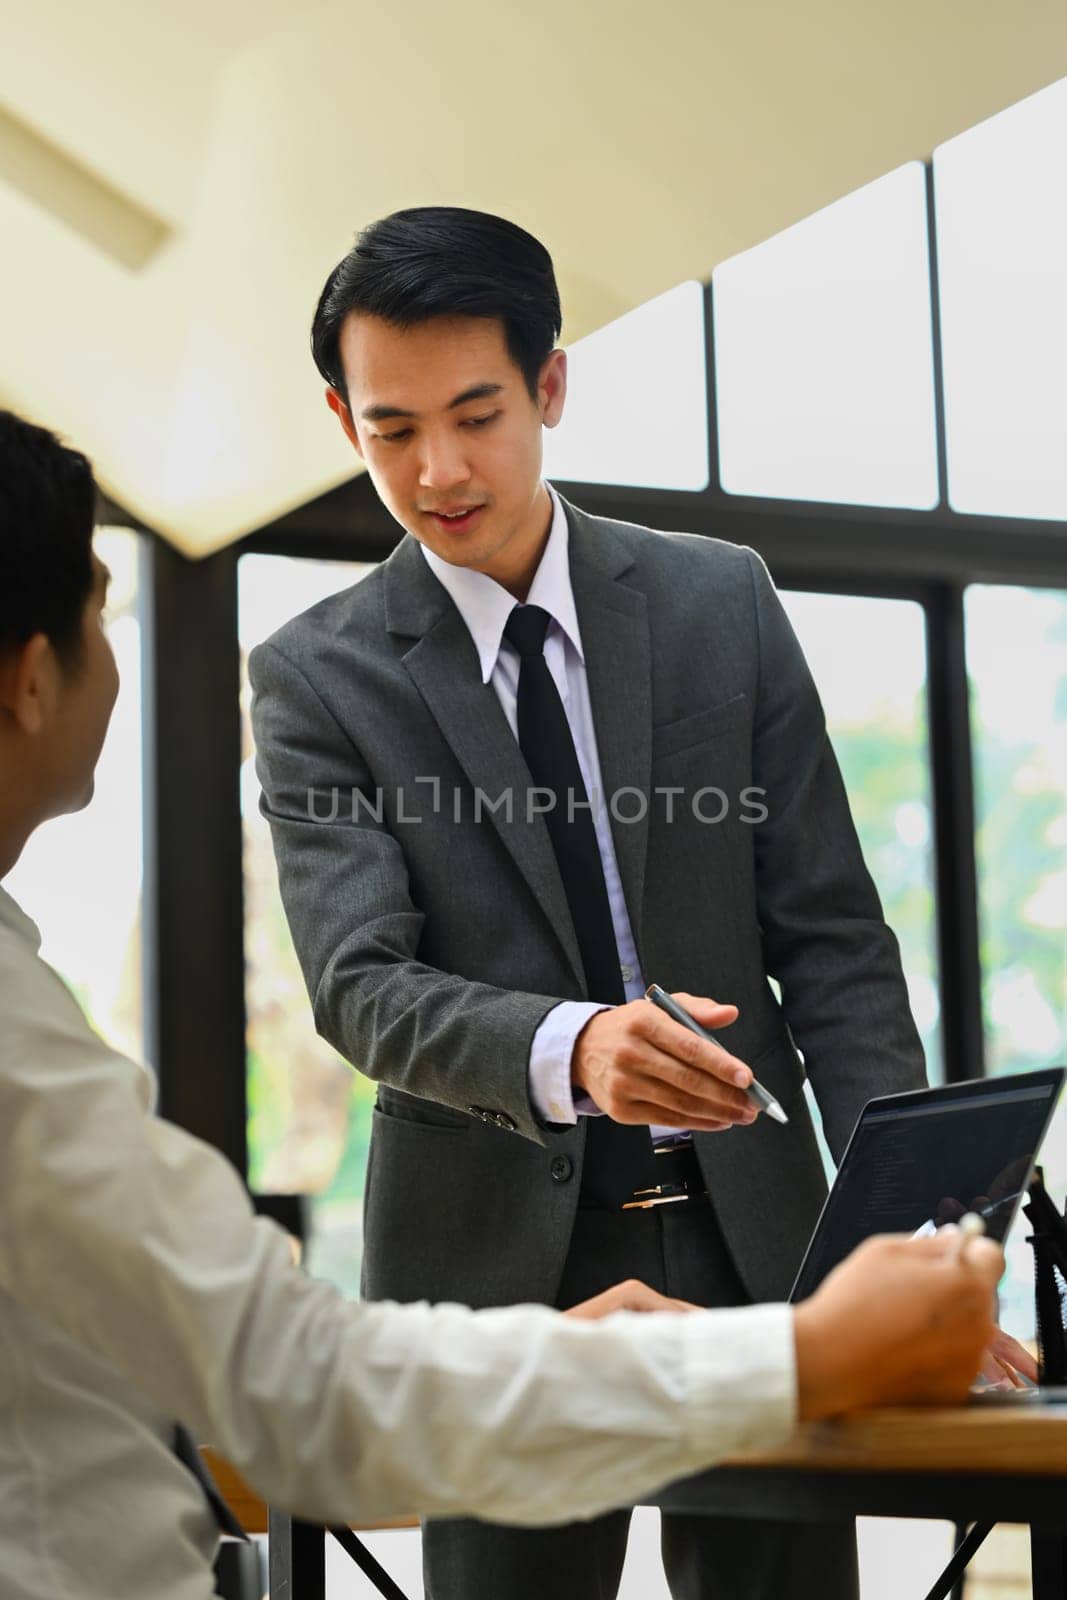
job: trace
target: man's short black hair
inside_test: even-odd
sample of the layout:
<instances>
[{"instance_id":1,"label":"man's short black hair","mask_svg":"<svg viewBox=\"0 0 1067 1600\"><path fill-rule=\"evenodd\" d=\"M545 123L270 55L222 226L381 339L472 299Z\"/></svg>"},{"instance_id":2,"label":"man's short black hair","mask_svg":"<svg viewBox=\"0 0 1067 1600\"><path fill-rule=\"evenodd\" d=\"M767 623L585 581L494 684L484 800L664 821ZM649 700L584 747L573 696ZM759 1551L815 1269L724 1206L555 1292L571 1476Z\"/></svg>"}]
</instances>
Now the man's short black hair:
<instances>
[{"instance_id":1,"label":"man's short black hair","mask_svg":"<svg viewBox=\"0 0 1067 1600\"><path fill-rule=\"evenodd\" d=\"M94 584L91 550L96 501L93 471L85 456L63 445L54 434L0 409L0 656L40 633L46 634L66 667L75 667L81 658L84 610Z\"/></svg>"},{"instance_id":2,"label":"man's short black hair","mask_svg":"<svg viewBox=\"0 0 1067 1600\"><path fill-rule=\"evenodd\" d=\"M351 312L361 312L405 328L442 316L461 315L498 319L503 323L509 354L522 373L531 398L536 397L538 372L556 344L561 328L561 307L551 257L541 242L512 222L490 214L461 208L434 206L400 210L362 229L352 249L332 271L319 299L312 326L312 352L318 369L329 385L347 400L347 390L339 353L340 327Z\"/></svg>"}]
</instances>

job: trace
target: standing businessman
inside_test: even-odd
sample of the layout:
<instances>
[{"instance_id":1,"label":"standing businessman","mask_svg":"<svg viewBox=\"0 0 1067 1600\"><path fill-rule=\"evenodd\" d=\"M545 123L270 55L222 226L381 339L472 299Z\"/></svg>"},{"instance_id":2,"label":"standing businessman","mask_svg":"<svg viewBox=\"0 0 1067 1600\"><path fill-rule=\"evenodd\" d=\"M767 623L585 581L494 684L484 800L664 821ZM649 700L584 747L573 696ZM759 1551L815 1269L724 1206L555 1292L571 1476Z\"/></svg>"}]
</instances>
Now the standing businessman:
<instances>
[{"instance_id":1,"label":"standing businessman","mask_svg":"<svg viewBox=\"0 0 1067 1600\"><path fill-rule=\"evenodd\" d=\"M314 319L313 348L331 407L408 539L364 582L289 623L250 660L259 766L287 912L321 1034L379 1085L366 1197L365 1290L370 1298L457 1300L476 1306L535 1300L564 1307L623 1277L639 1276L667 1294L711 1306L781 1298L787 1291L824 1196L821 1166L801 1087L808 1072L835 1156L868 1097L920 1085L924 1071L897 952L863 862L812 678L763 565L749 549L597 519L568 504L541 479L542 429L560 421L567 387L558 295L548 252L521 228L479 212L424 207L373 224L329 277ZM589 1523L536 1533L455 1521L428 1524L424 1540L428 1594L435 1600L486 1592L501 1600L615 1595L630 1515L622 1510ZM676 1599L849 1595L855 1584L852 1537L687 1517L663 1519L663 1560ZM702 1023L723 1030L724 1052L697 1040L641 997L651 981L681 995ZM754 1114L743 1091L754 1072L788 1112L786 1128Z\"/></svg>"}]
</instances>

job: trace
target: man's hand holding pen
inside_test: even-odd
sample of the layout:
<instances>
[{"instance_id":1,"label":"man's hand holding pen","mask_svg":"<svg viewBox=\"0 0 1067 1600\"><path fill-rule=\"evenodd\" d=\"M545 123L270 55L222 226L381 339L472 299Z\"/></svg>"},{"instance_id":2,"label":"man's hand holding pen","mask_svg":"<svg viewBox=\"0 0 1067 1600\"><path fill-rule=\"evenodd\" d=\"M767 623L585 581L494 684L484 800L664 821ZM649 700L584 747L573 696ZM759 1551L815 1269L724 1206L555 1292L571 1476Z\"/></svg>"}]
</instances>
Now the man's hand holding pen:
<instances>
[{"instance_id":1,"label":"man's hand holding pen","mask_svg":"<svg viewBox=\"0 0 1067 1600\"><path fill-rule=\"evenodd\" d=\"M749 1066L716 1044L700 1037L642 998L597 1014L586 1024L575 1043L572 1070L574 1088L587 1094L603 1112L621 1124L690 1128L699 1131L718 1131L754 1122L758 1113L745 1092L753 1082ZM681 993L674 996L704 1029L727 1027L737 1019L737 1007Z\"/></svg>"}]
</instances>

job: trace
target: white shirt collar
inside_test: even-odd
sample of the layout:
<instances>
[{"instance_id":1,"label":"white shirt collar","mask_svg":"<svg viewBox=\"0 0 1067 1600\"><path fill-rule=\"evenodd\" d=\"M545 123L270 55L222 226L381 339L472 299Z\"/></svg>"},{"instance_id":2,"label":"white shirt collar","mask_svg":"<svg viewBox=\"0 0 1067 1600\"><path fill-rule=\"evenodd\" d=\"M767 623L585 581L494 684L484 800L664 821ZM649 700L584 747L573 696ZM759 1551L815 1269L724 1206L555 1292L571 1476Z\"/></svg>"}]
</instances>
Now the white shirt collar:
<instances>
[{"instance_id":1,"label":"white shirt collar","mask_svg":"<svg viewBox=\"0 0 1067 1600\"><path fill-rule=\"evenodd\" d=\"M504 627L517 601L500 583L482 573L449 563L424 545L419 545L427 564L448 592L467 627L478 652L483 682L490 682L499 655ZM551 485L546 485L553 507L553 517L546 546L526 600L543 608L567 637L583 662L584 656L569 570L568 552L569 530L562 502Z\"/></svg>"},{"instance_id":2,"label":"white shirt collar","mask_svg":"<svg viewBox=\"0 0 1067 1600\"><path fill-rule=\"evenodd\" d=\"M41 943L40 933L36 925L21 909L15 900L0 886L0 926L7 927L31 946L35 952L39 951Z\"/></svg>"}]
</instances>

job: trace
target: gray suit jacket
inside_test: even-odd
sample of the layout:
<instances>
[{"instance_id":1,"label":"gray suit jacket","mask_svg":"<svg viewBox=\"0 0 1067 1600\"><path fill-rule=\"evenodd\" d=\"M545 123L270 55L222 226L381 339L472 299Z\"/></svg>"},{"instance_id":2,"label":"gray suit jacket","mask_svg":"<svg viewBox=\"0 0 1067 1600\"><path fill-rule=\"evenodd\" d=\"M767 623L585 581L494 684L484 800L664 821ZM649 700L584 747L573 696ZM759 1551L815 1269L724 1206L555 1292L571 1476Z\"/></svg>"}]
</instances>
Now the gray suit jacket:
<instances>
[{"instance_id":1,"label":"gray suit jacket","mask_svg":"<svg viewBox=\"0 0 1067 1600\"><path fill-rule=\"evenodd\" d=\"M586 992L573 927L544 821L525 815L529 773L460 615L409 537L373 575L287 624L250 657L259 770L288 918L321 1035L379 1084L366 1192L364 1284L369 1297L455 1299L474 1305L555 1298L578 1197L585 1129L545 1126L530 1105L526 1074L532 1036L551 1007ZM606 794L616 797L613 832L629 915L646 980L738 1004L740 1019L721 1037L780 1099L792 1119L695 1139L721 1226L753 1299L785 1295L825 1195L820 1162L801 1087L808 1071L832 1149L838 1156L866 1099L923 1082L922 1051L910 1016L898 953L861 855L811 675L763 565L753 552L707 538L659 533L590 516L568 505L571 570Z\"/></svg>"}]
</instances>

